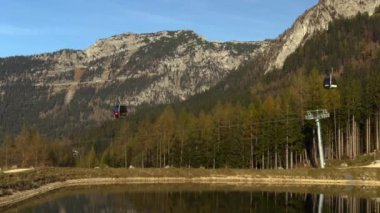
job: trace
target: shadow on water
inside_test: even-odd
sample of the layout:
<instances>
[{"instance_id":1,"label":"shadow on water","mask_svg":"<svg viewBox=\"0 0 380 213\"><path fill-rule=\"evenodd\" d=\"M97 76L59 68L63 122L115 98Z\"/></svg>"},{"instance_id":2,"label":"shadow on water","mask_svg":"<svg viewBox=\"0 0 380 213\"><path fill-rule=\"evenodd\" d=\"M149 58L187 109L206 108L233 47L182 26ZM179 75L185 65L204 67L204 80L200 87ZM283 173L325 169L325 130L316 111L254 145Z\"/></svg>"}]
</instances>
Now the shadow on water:
<instances>
[{"instance_id":1,"label":"shadow on water","mask_svg":"<svg viewBox=\"0 0 380 213\"><path fill-rule=\"evenodd\" d=\"M251 185L244 186L238 185L204 184L138 184L136 185L94 186L78 188L70 188L56 191L24 203L6 211L13 212L272 212L309 212L313 213L328 212L380 212L380 203L377 188L370 188L371 194L362 194L361 191L369 191L360 187L349 188L345 187L333 187L328 190L324 187L316 188L288 186L278 187Z\"/></svg>"}]
</instances>

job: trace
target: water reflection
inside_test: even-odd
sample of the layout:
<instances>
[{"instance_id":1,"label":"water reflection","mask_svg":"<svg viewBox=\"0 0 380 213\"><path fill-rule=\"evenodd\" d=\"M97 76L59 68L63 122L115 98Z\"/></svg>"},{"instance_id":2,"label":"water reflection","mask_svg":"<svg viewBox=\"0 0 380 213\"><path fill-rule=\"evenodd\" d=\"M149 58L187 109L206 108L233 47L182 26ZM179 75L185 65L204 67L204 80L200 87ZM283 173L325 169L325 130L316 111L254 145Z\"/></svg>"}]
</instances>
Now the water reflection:
<instances>
[{"instance_id":1,"label":"water reflection","mask_svg":"<svg viewBox=\"0 0 380 213\"><path fill-rule=\"evenodd\" d=\"M302 192L296 192L264 191L262 187L250 188L238 188L197 185L172 185L129 185L106 187L91 187L79 189L68 189L55 192L38 199L28 202L13 209L7 209L11 212L272 212L335 212L339 213L344 212L379 212L380 208L380 203L378 199L372 198L361 198L354 194L344 195L335 194L336 192L329 194ZM377 195L377 189L373 190Z\"/></svg>"},{"instance_id":2,"label":"water reflection","mask_svg":"<svg viewBox=\"0 0 380 213\"><path fill-rule=\"evenodd\" d=\"M319 198L318 213L321 213L323 209L324 196L325 195L321 194L320 193Z\"/></svg>"}]
</instances>

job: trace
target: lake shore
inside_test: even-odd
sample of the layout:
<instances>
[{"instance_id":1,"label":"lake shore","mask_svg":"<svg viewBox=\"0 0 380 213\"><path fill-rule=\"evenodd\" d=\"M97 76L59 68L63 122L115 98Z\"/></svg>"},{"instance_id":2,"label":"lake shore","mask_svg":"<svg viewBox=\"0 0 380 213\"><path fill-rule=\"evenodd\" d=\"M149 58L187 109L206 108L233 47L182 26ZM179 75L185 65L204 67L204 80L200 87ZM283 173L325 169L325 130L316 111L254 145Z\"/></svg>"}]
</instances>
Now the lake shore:
<instances>
[{"instance_id":1,"label":"lake shore","mask_svg":"<svg viewBox=\"0 0 380 213\"><path fill-rule=\"evenodd\" d=\"M55 190L71 187L99 185L134 184L144 184L148 183L155 184L187 183L206 184L222 184L241 185L248 184L279 185L311 185L334 186L371 186L380 187L379 169L370 168L360 169L306 169L284 170L250 170L228 169L211 170L205 169L88 169L66 168L42 168L15 174L1 174L1 188L6 189L12 189L12 193L0 197L0 208L8 207ZM24 188L16 188L22 184L26 184Z\"/></svg>"}]
</instances>

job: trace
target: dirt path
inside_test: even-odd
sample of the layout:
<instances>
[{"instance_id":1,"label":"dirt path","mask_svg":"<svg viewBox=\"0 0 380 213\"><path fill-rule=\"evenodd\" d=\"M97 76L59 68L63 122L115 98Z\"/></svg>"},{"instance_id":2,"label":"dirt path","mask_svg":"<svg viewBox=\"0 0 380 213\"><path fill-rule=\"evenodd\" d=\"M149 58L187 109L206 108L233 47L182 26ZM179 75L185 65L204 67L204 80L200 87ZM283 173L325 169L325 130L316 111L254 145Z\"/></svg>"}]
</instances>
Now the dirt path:
<instances>
[{"instance_id":1,"label":"dirt path","mask_svg":"<svg viewBox=\"0 0 380 213\"><path fill-rule=\"evenodd\" d=\"M362 167L369 168L380 168L380 161L375 161L370 164Z\"/></svg>"},{"instance_id":2,"label":"dirt path","mask_svg":"<svg viewBox=\"0 0 380 213\"><path fill-rule=\"evenodd\" d=\"M13 173L17 173L29 171L34 170L34 168L21 168L17 169L14 169L3 171L3 173L8 174Z\"/></svg>"}]
</instances>

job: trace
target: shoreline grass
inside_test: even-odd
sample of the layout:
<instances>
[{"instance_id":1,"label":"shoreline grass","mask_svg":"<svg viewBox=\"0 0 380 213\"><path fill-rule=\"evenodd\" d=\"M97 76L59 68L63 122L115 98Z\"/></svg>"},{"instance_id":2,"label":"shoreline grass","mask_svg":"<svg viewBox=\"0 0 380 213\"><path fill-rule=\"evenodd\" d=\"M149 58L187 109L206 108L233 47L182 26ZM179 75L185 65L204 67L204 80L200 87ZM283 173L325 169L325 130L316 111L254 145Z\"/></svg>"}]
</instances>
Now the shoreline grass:
<instances>
[{"instance_id":1,"label":"shoreline grass","mask_svg":"<svg viewBox=\"0 0 380 213\"><path fill-rule=\"evenodd\" d=\"M306 179L329 180L335 180L380 181L380 169L374 168L349 168L339 169L335 168L319 169L313 169L307 168L287 170L263 170L241 169L195 169L181 168L159 169L154 168L142 169L107 168L92 169L84 168L57 168L48 167L46 168L38 168L28 171L19 173L9 174L0 173L0 196L9 195L10 190L17 191L21 191L36 188L49 183L64 181L73 179L96 178L151 178L153 177L158 178L162 177L173 178L222 177L235 177L266 178L287 178Z\"/></svg>"}]
</instances>

